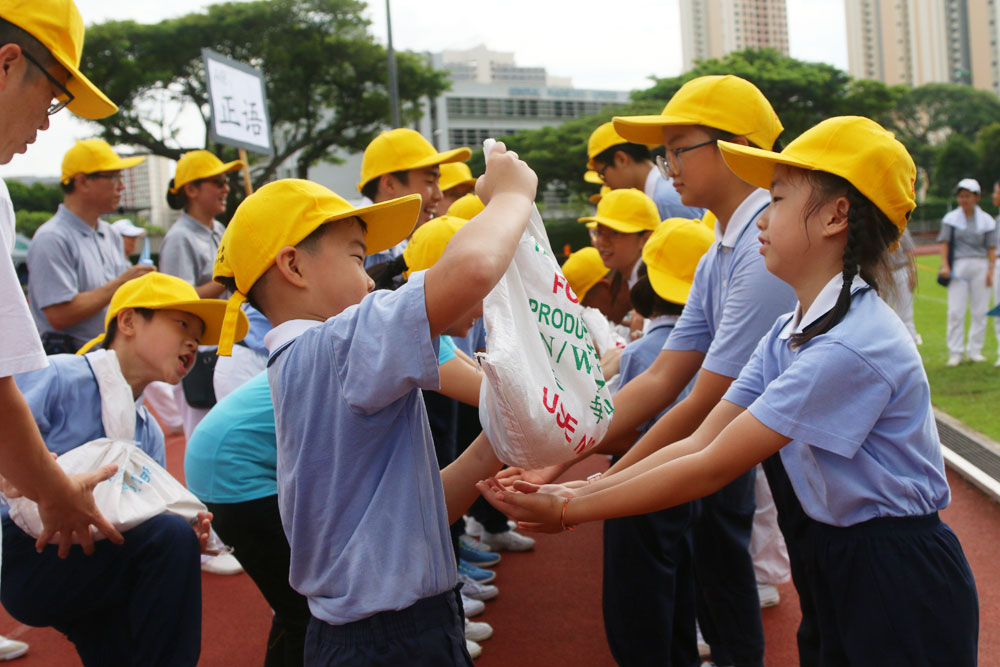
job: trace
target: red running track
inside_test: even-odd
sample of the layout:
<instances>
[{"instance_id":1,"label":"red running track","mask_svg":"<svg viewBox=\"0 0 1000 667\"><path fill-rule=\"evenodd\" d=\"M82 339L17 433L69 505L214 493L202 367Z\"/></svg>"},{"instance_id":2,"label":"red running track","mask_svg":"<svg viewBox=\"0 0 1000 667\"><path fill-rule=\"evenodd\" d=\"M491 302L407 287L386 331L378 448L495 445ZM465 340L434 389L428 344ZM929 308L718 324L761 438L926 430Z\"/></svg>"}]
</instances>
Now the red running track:
<instances>
[{"instance_id":1,"label":"red running track","mask_svg":"<svg viewBox=\"0 0 1000 667\"><path fill-rule=\"evenodd\" d=\"M477 666L574 664L590 666L614 665L604 638L600 606L601 570L601 525L590 523L567 535L540 535L534 552L504 555L496 570L500 596L487 604L486 612L475 619L489 622L496 629L493 637L483 643L484 652ZM247 575L225 576L203 574L203 640L201 666L262 665L264 646L270 622L270 610ZM980 664L991 664L1000 649L1000 560L996 556L996 545L1000 543L1000 508L960 478L949 474L953 495L952 506L942 514L960 538L977 580L981 607ZM781 605L763 611L766 640L766 663L775 667L798 664L794 635L800 617L794 588L789 584L780 587ZM32 650L14 665L55 667L80 664L71 644L53 629L24 627L0 609L0 634L30 642ZM167 445L168 468L180 477L183 466L183 438L170 437ZM598 470L601 462L589 461L574 469L569 476L576 479Z\"/></svg>"}]
</instances>

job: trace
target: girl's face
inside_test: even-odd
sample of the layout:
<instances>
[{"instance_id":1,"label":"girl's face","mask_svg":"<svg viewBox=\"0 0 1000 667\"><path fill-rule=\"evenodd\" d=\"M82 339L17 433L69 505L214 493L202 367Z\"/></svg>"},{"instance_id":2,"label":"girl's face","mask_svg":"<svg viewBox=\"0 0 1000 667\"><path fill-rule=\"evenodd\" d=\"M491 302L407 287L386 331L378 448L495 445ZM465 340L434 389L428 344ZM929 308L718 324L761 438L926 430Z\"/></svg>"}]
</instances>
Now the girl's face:
<instances>
[{"instance_id":1,"label":"girl's face","mask_svg":"<svg viewBox=\"0 0 1000 667\"><path fill-rule=\"evenodd\" d=\"M138 368L132 370L132 375L145 378L149 381L161 381L175 385L185 376L194 364L198 346L204 331L204 325L201 319L192 314L178 310L165 309L154 311L152 318L148 320L133 312L131 322L134 335L127 337L128 344L133 348L129 358L134 359ZM121 328L113 344L118 344L118 337L122 332Z\"/></svg>"},{"instance_id":2,"label":"girl's face","mask_svg":"<svg viewBox=\"0 0 1000 667\"><path fill-rule=\"evenodd\" d=\"M607 226L598 223L596 227L590 230L592 245L598 250L604 265L610 269L616 269L627 278L635 264L641 257L642 249L649 235L649 232L635 233L627 233L619 232Z\"/></svg>"},{"instance_id":3,"label":"girl's face","mask_svg":"<svg viewBox=\"0 0 1000 667\"><path fill-rule=\"evenodd\" d=\"M778 165L775 170L771 188L771 203L762 215L758 218L757 225L761 231L758 237L761 243L760 251L770 272L793 286L801 285L802 277L813 273L817 264L810 260L820 247L823 234L822 221L833 215L836 199L826 202L814 210L809 210L814 189L809 180L800 170Z\"/></svg>"},{"instance_id":4,"label":"girl's face","mask_svg":"<svg viewBox=\"0 0 1000 667\"><path fill-rule=\"evenodd\" d=\"M971 215L974 211L976 206L980 200L980 195L965 189L960 189L957 195L958 204L967 215Z\"/></svg>"},{"instance_id":5,"label":"girl's face","mask_svg":"<svg viewBox=\"0 0 1000 667\"><path fill-rule=\"evenodd\" d=\"M221 174L214 177L203 179L192 185L186 191L190 204L197 207L202 211L214 218L226 211L226 204L230 188L225 174Z\"/></svg>"}]
</instances>

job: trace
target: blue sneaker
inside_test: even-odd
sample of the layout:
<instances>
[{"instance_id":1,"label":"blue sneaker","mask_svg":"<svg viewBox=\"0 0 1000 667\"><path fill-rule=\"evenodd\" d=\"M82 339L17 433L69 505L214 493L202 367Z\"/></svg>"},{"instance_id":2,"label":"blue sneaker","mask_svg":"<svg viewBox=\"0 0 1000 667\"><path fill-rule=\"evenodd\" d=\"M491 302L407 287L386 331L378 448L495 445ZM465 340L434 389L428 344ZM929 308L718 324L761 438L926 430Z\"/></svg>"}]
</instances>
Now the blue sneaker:
<instances>
[{"instance_id":1,"label":"blue sneaker","mask_svg":"<svg viewBox=\"0 0 1000 667\"><path fill-rule=\"evenodd\" d=\"M460 557L458 564L458 573L469 577L480 584L486 584L492 582L496 576L494 572L478 567Z\"/></svg>"},{"instance_id":2,"label":"blue sneaker","mask_svg":"<svg viewBox=\"0 0 1000 667\"><path fill-rule=\"evenodd\" d=\"M480 568L491 567L497 564L501 559L500 554L487 552L477 549L463 541L459 540L459 555L461 559Z\"/></svg>"}]
</instances>

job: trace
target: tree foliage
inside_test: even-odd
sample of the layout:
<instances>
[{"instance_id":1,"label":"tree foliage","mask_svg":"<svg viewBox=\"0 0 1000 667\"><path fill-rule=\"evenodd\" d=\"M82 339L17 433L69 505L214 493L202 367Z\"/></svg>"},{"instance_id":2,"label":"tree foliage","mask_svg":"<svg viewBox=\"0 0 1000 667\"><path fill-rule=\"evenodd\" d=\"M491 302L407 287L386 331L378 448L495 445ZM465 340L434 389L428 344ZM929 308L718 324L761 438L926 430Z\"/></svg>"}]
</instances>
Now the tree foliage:
<instances>
[{"instance_id":1,"label":"tree foliage","mask_svg":"<svg viewBox=\"0 0 1000 667\"><path fill-rule=\"evenodd\" d=\"M685 83L697 77L709 75L732 74L754 83L771 103L785 128L780 138L785 145L804 131L826 118L838 115L861 115L882 122L895 105L901 91L876 81L855 81L846 73L828 64L801 61L781 54L772 49L748 49L728 54L722 58L698 61L690 71L676 77L657 79L651 88L632 94L635 100L667 100Z\"/></svg>"},{"instance_id":2,"label":"tree foliage","mask_svg":"<svg viewBox=\"0 0 1000 667\"><path fill-rule=\"evenodd\" d=\"M203 11L151 24L115 20L88 28L83 69L121 107L118 113L101 121L101 136L109 142L139 146L174 160L191 148L207 148L221 157L231 158L236 149L209 143L207 125L210 114L201 49L206 47L238 61L260 68L264 73L275 155L252 165L255 181L271 180L282 163L293 158L295 174L304 178L309 167L322 161L339 162L338 153L361 150L389 120L386 51L368 32L369 22L361 15L365 4L357 0L258 0L250 2L227 2L209 6ZM421 56L398 52L399 87L404 123L420 117L419 98L439 95L448 85L444 74L429 67ZM194 106L206 123L205 143L197 146L181 146L177 139L181 128L178 109L185 104Z\"/></svg>"},{"instance_id":3,"label":"tree foliage","mask_svg":"<svg viewBox=\"0 0 1000 667\"><path fill-rule=\"evenodd\" d=\"M8 179L6 182L13 206L16 211L22 210L48 213L51 217L56 211L64 198L61 188L57 185L51 185L39 182L28 185L16 180Z\"/></svg>"}]
</instances>

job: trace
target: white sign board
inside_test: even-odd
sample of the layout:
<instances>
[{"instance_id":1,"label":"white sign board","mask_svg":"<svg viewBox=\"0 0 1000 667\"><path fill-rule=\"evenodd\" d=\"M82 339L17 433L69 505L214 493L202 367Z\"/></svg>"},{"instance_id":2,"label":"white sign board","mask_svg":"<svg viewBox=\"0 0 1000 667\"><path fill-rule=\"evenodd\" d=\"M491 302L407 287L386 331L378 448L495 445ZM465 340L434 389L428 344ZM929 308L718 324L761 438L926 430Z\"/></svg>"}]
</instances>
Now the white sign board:
<instances>
[{"instance_id":1,"label":"white sign board","mask_svg":"<svg viewBox=\"0 0 1000 667\"><path fill-rule=\"evenodd\" d=\"M208 49L202 49L205 64L207 84L211 108L210 137L213 141L259 153L273 155L263 75L259 70L228 58Z\"/></svg>"}]
</instances>

